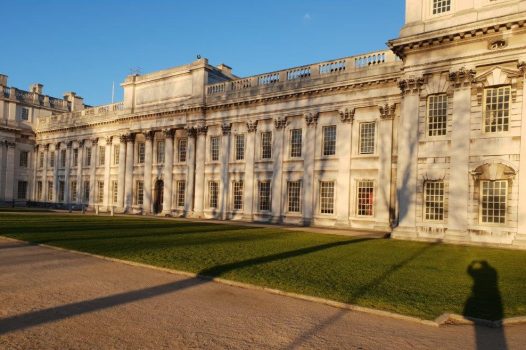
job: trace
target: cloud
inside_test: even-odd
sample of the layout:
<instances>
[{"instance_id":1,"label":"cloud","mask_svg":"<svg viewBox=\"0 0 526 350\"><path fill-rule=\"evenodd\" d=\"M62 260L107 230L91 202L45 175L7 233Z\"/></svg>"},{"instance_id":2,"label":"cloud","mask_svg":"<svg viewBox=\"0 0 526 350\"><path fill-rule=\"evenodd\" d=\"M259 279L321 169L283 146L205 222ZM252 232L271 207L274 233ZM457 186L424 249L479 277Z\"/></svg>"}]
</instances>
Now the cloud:
<instances>
[{"instance_id":1,"label":"cloud","mask_svg":"<svg viewBox=\"0 0 526 350\"><path fill-rule=\"evenodd\" d=\"M310 21L311 19L311 15L308 13L306 13L303 17L304 20L306 21Z\"/></svg>"}]
</instances>

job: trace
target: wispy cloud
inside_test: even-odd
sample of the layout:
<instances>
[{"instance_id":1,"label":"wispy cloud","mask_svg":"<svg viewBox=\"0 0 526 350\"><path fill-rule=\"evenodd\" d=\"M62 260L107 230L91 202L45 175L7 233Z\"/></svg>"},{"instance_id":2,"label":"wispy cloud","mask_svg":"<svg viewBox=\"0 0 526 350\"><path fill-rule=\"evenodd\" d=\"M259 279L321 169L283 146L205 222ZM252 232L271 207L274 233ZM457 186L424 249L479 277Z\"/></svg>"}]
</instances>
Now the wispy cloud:
<instances>
[{"instance_id":1,"label":"wispy cloud","mask_svg":"<svg viewBox=\"0 0 526 350\"><path fill-rule=\"evenodd\" d=\"M309 13L305 13L304 17L303 15L303 20L306 21L310 21L311 19L311 15Z\"/></svg>"}]
</instances>

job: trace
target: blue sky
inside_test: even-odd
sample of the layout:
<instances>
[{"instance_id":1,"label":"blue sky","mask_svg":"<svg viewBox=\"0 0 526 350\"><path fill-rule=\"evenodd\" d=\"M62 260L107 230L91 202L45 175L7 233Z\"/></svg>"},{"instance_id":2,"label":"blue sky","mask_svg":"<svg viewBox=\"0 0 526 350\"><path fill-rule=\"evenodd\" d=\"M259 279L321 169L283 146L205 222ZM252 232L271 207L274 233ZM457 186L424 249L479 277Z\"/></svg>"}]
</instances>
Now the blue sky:
<instances>
[{"instance_id":1,"label":"blue sky","mask_svg":"<svg viewBox=\"0 0 526 350\"><path fill-rule=\"evenodd\" d=\"M46 94L60 97L65 91L75 91L84 98L87 104L97 105L111 102L111 87L114 80L116 87L116 101L122 98L120 84L133 68L138 67L145 73L192 62L198 54L209 59L209 63L215 65L222 63L229 65L237 76L248 76L305 64L384 49L386 41L397 36L404 19L404 1L380 0L365 1L351 0L328 0L198 1L122 0L60 1L56 0L38 1L5 1L0 4L2 23L2 47L6 49L0 54L0 73L10 76L8 85L27 89L32 82L42 82Z\"/></svg>"}]
</instances>

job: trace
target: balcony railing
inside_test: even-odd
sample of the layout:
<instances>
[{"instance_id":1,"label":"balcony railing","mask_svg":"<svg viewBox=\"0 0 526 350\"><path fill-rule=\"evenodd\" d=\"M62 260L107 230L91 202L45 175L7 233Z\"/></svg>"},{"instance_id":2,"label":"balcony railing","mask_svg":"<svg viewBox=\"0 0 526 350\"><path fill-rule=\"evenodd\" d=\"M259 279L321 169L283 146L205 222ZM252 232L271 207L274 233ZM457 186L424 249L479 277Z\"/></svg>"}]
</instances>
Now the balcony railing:
<instances>
[{"instance_id":1,"label":"balcony railing","mask_svg":"<svg viewBox=\"0 0 526 350\"><path fill-rule=\"evenodd\" d=\"M33 92L22 90L12 87L0 86L0 96L6 98L12 99L34 105L37 105L65 111L69 110L69 102L65 100L44 95Z\"/></svg>"},{"instance_id":2,"label":"balcony railing","mask_svg":"<svg viewBox=\"0 0 526 350\"><path fill-rule=\"evenodd\" d=\"M208 85L206 91L208 96L247 89L260 86L266 86L284 82L313 79L331 75L347 73L399 61L395 54L388 50L376 52L329 61L277 71L245 78Z\"/></svg>"},{"instance_id":3,"label":"balcony railing","mask_svg":"<svg viewBox=\"0 0 526 350\"><path fill-rule=\"evenodd\" d=\"M83 110L42 117L39 118L39 129L52 129L56 127L67 125L72 125L87 124L99 120L104 120L120 114L120 112L125 110L123 101L113 104L103 105L85 109Z\"/></svg>"}]
</instances>

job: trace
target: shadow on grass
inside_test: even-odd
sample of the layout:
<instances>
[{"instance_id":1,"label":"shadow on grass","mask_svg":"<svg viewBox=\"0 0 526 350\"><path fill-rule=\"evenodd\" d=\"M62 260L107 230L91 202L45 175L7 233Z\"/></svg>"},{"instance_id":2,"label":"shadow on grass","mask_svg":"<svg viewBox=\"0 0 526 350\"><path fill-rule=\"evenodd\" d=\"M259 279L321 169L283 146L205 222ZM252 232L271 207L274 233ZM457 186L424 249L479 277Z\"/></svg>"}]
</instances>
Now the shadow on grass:
<instances>
[{"instance_id":1,"label":"shadow on grass","mask_svg":"<svg viewBox=\"0 0 526 350\"><path fill-rule=\"evenodd\" d=\"M229 271L273 261L289 258L312 253L340 246L359 243L370 240L375 238L361 238L353 240L334 242L272 255L249 259L231 264L221 265L200 271L200 277L186 279L175 282L152 287L74 303L64 305L31 312L6 318L0 320L0 335L27 328L61 320L80 315L159 296L194 287L210 281L210 277L214 277L219 276Z\"/></svg>"}]
</instances>

